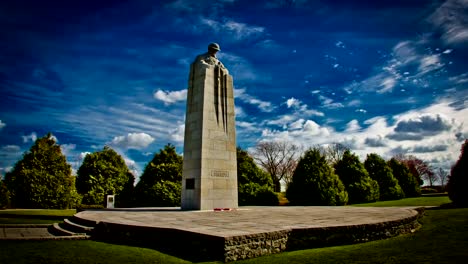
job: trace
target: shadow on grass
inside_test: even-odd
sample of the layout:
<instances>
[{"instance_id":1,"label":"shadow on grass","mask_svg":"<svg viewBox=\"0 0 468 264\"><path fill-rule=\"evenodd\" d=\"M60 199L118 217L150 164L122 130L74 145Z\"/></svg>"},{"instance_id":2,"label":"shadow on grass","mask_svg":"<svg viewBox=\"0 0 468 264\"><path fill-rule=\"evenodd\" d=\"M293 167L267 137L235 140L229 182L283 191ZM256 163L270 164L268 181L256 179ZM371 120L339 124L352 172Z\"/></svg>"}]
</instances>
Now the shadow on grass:
<instances>
[{"instance_id":1,"label":"shadow on grass","mask_svg":"<svg viewBox=\"0 0 468 264\"><path fill-rule=\"evenodd\" d=\"M464 207L458 206L451 202L452 203L446 203L441 205L437 207L431 207L424 209L427 210L438 210L455 209L465 209L468 207Z\"/></svg>"},{"instance_id":2,"label":"shadow on grass","mask_svg":"<svg viewBox=\"0 0 468 264\"><path fill-rule=\"evenodd\" d=\"M50 220L63 221L67 216L46 215L36 215L30 214L32 215L26 214L4 214L0 213L0 218L22 219L41 220Z\"/></svg>"}]
</instances>

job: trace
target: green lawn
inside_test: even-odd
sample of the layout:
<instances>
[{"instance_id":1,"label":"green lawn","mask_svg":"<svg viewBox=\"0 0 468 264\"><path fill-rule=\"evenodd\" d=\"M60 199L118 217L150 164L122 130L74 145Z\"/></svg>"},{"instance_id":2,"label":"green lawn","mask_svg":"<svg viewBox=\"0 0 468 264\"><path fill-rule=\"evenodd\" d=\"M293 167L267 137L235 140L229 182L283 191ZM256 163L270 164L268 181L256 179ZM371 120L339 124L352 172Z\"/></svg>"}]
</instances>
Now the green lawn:
<instances>
[{"instance_id":1,"label":"green lawn","mask_svg":"<svg viewBox=\"0 0 468 264\"><path fill-rule=\"evenodd\" d=\"M468 256L468 208L460 209L436 209L427 210L425 217L421 219L422 228L413 234L405 235L385 240L353 245L304 250L289 252L242 261L237 263L465 263ZM0 248L9 254L0 254L0 263L190 263L179 258L167 255L155 250L131 246L117 245L93 241L42 241L38 242L16 241L0 241ZM422 197L405 199L391 202L381 202L368 204L364 206L418 206L446 204L448 197Z\"/></svg>"},{"instance_id":2,"label":"green lawn","mask_svg":"<svg viewBox=\"0 0 468 264\"><path fill-rule=\"evenodd\" d=\"M420 196L422 197L411 198L407 198L399 200L389 201L383 201L371 203L359 204L351 205L358 207L388 207L419 206L439 206L451 203L451 202L448 196Z\"/></svg>"},{"instance_id":3,"label":"green lawn","mask_svg":"<svg viewBox=\"0 0 468 264\"><path fill-rule=\"evenodd\" d=\"M72 216L76 213L75 209L62 210L48 209L12 209L10 210L0 210L0 224L49 224L63 221L63 219Z\"/></svg>"}]
</instances>

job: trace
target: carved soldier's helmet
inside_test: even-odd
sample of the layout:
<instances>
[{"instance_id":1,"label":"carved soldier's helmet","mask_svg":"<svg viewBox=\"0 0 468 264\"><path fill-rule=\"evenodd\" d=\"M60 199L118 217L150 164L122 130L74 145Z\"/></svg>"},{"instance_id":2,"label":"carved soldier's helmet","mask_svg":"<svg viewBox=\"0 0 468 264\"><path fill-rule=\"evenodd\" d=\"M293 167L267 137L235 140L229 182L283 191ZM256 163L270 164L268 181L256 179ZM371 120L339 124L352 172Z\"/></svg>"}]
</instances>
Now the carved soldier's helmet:
<instances>
[{"instance_id":1,"label":"carved soldier's helmet","mask_svg":"<svg viewBox=\"0 0 468 264\"><path fill-rule=\"evenodd\" d=\"M210 43L208 46L209 51L211 49L213 49L219 51L220 51L220 47L219 44L215 43Z\"/></svg>"}]
</instances>

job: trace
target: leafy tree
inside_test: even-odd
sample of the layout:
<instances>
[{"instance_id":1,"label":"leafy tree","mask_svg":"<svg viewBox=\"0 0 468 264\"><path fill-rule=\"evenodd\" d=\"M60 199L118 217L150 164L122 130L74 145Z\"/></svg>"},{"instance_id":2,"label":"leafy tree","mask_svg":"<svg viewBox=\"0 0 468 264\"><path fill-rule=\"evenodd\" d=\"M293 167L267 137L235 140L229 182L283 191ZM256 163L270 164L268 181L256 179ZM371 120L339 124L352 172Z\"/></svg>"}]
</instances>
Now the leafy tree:
<instances>
[{"instance_id":1,"label":"leafy tree","mask_svg":"<svg viewBox=\"0 0 468 264\"><path fill-rule=\"evenodd\" d=\"M348 195L343 184L339 178L328 164L324 156L319 152L321 151L317 148L307 150L299 161L298 165L292 177L292 181L288 186L286 193L288 199L292 205L315 205L319 206L330 205L345 205L348 201Z\"/></svg>"},{"instance_id":2,"label":"leafy tree","mask_svg":"<svg viewBox=\"0 0 468 264\"><path fill-rule=\"evenodd\" d=\"M380 195L380 200L394 200L404 198L404 193L397 180L393 175L392 169L388 165L383 158L376 154L372 153L367 155L364 165L370 177L378 182Z\"/></svg>"},{"instance_id":3,"label":"leafy tree","mask_svg":"<svg viewBox=\"0 0 468 264\"><path fill-rule=\"evenodd\" d=\"M449 196L453 203L458 206L463 207L468 207L468 193L465 189L467 188L468 184L468 139L466 139L461 149L461 154L456 164L452 167L451 172L447 186Z\"/></svg>"},{"instance_id":4,"label":"leafy tree","mask_svg":"<svg viewBox=\"0 0 468 264\"><path fill-rule=\"evenodd\" d=\"M281 192L281 181L289 182L289 179L292 175L297 165L297 156L300 149L297 145L284 141L272 141L270 142L259 142L252 153L254 158L264 170L268 172L272 179L275 192Z\"/></svg>"},{"instance_id":5,"label":"leafy tree","mask_svg":"<svg viewBox=\"0 0 468 264\"><path fill-rule=\"evenodd\" d=\"M420 196L421 190L419 182L410 171L408 167L403 163L402 163L395 158L392 158L388 163L388 164L392 170L394 176L397 180L403 191L406 197L415 197Z\"/></svg>"},{"instance_id":6,"label":"leafy tree","mask_svg":"<svg viewBox=\"0 0 468 264\"><path fill-rule=\"evenodd\" d=\"M111 148L106 145L103 150L86 155L77 173L76 187L78 191L83 197L82 203L89 205L105 205L105 195L116 195L116 201L121 198L119 196L123 193L125 188L130 180L129 170L123 158Z\"/></svg>"},{"instance_id":7,"label":"leafy tree","mask_svg":"<svg viewBox=\"0 0 468 264\"><path fill-rule=\"evenodd\" d=\"M415 178L418 182L420 186L424 184L424 180L422 179L426 179L432 187L432 185L435 179L433 178L434 174L429 164L426 162L412 155L406 155L408 156L403 155L399 154L401 155L397 155L393 158L395 158L408 167L411 173Z\"/></svg>"},{"instance_id":8,"label":"leafy tree","mask_svg":"<svg viewBox=\"0 0 468 264\"><path fill-rule=\"evenodd\" d=\"M335 172L339 177L343 183L349 195L349 203L360 203L373 202L379 200L379 186L377 182L370 177L363 164L359 160L359 158L348 150L346 150L343 155L343 158L335 164Z\"/></svg>"},{"instance_id":9,"label":"leafy tree","mask_svg":"<svg viewBox=\"0 0 468 264\"><path fill-rule=\"evenodd\" d=\"M2 209L10 207L10 192L9 192L5 183L5 182L0 179L0 209Z\"/></svg>"},{"instance_id":10,"label":"leafy tree","mask_svg":"<svg viewBox=\"0 0 468 264\"><path fill-rule=\"evenodd\" d=\"M5 181L10 192L12 206L22 208L51 208L60 209L74 207L79 197L74 189L74 178L71 174L71 166L67 163L66 158L61 152L61 148L57 143L55 137L50 133L45 136L36 140L34 144L29 151L24 154L22 159L15 164L13 170L5 175Z\"/></svg>"},{"instance_id":11,"label":"leafy tree","mask_svg":"<svg viewBox=\"0 0 468 264\"><path fill-rule=\"evenodd\" d=\"M136 204L139 206L180 206L182 179L182 157L176 153L175 146L168 144L157 153L156 153L151 162L148 163L138 183L135 188L136 200Z\"/></svg>"},{"instance_id":12,"label":"leafy tree","mask_svg":"<svg viewBox=\"0 0 468 264\"><path fill-rule=\"evenodd\" d=\"M238 188L239 192L238 195L239 205L278 205L279 201L277 196L273 191L273 183L271 177L257 166L251 156L239 147L237 149L237 166Z\"/></svg>"}]
</instances>

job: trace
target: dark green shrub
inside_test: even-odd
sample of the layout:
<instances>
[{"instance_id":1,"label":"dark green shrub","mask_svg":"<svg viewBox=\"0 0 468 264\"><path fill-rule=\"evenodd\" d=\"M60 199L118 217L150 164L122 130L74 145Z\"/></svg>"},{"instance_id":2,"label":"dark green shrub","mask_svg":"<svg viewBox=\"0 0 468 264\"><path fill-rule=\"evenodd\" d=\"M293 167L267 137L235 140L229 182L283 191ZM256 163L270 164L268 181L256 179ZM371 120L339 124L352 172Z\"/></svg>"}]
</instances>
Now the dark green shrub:
<instances>
[{"instance_id":1,"label":"dark green shrub","mask_svg":"<svg viewBox=\"0 0 468 264\"><path fill-rule=\"evenodd\" d=\"M279 204L278 196L273 192L273 188L270 186L263 186L256 183L251 183L249 184L242 184L239 188L239 194L238 201L240 206L252 205L267 206L275 206Z\"/></svg>"},{"instance_id":2,"label":"dark green shrub","mask_svg":"<svg viewBox=\"0 0 468 264\"><path fill-rule=\"evenodd\" d=\"M82 204L87 204L91 205L100 204L105 205L105 199L106 195L114 195L119 196L131 180L129 170L123 158L119 154L109 147L105 146L102 151L95 152L85 156L84 160L77 173L76 186L78 193L82 195Z\"/></svg>"},{"instance_id":3,"label":"dark green shrub","mask_svg":"<svg viewBox=\"0 0 468 264\"><path fill-rule=\"evenodd\" d=\"M152 161L148 163L138 183L135 187L135 205L147 207L156 206L180 206L181 200L182 176L182 157L178 155L174 146L170 144L168 144L153 157Z\"/></svg>"},{"instance_id":4,"label":"dark green shrub","mask_svg":"<svg viewBox=\"0 0 468 264\"><path fill-rule=\"evenodd\" d=\"M468 192L465 190L468 185L468 138L462 146L461 150L461 154L456 164L452 167L451 172L447 186L449 196L452 201L456 206L463 207L468 207Z\"/></svg>"},{"instance_id":5,"label":"dark green shrub","mask_svg":"<svg viewBox=\"0 0 468 264\"><path fill-rule=\"evenodd\" d=\"M392 170L394 176L397 180L403 191L406 197L417 197L421 195L421 190L418 179L416 179L407 166L396 159L392 158L388 163L388 164Z\"/></svg>"},{"instance_id":6,"label":"dark green shrub","mask_svg":"<svg viewBox=\"0 0 468 264\"><path fill-rule=\"evenodd\" d=\"M368 155L364 163L365 168L369 174L370 177L378 182L380 195L379 199L383 201L388 200L395 200L404 198L404 193L397 180L393 175L392 169L388 165L379 155L373 153Z\"/></svg>"},{"instance_id":7,"label":"dark green shrub","mask_svg":"<svg viewBox=\"0 0 468 264\"><path fill-rule=\"evenodd\" d=\"M346 150L343 155L342 159L338 161L335 165L335 172L339 177L343 183L348 193L349 197L349 203L364 203L373 202L378 200L380 195L378 183L370 177L363 164L359 160L359 158L348 150Z\"/></svg>"},{"instance_id":8,"label":"dark green shrub","mask_svg":"<svg viewBox=\"0 0 468 264\"><path fill-rule=\"evenodd\" d=\"M10 208L10 193L7 188L6 184L0 179L0 209Z\"/></svg>"},{"instance_id":9,"label":"dark green shrub","mask_svg":"<svg viewBox=\"0 0 468 264\"><path fill-rule=\"evenodd\" d=\"M256 165L252 157L245 151L238 147L237 150L237 166L238 188L238 199L239 205L278 205L279 203L277 195L273 191L273 182L270 176Z\"/></svg>"},{"instance_id":10,"label":"dark green shrub","mask_svg":"<svg viewBox=\"0 0 468 264\"><path fill-rule=\"evenodd\" d=\"M348 201L348 195L343 184L328 164L324 156L322 156L319 150L315 148L306 151L299 161L299 162L293 175L292 180L287 189L286 195L291 205L315 205L319 206L332 205L345 205Z\"/></svg>"},{"instance_id":11,"label":"dark green shrub","mask_svg":"<svg viewBox=\"0 0 468 264\"><path fill-rule=\"evenodd\" d=\"M439 192L436 188L426 187L422 187L421 189L421 193L424 194L428 194L439 193Z\"/></svg>"}]
</instances>

